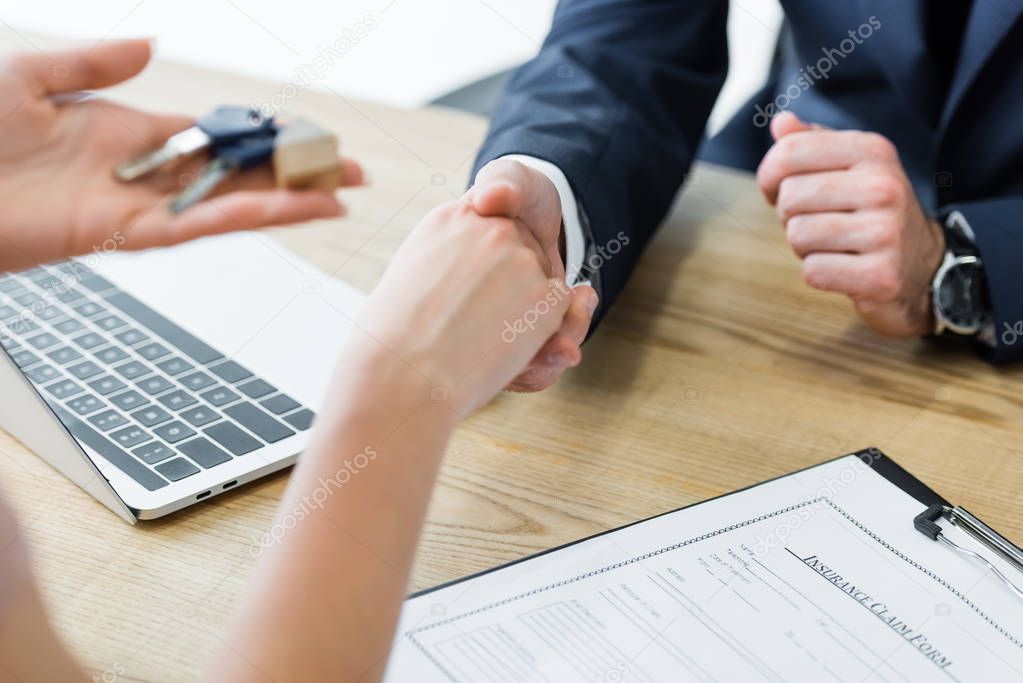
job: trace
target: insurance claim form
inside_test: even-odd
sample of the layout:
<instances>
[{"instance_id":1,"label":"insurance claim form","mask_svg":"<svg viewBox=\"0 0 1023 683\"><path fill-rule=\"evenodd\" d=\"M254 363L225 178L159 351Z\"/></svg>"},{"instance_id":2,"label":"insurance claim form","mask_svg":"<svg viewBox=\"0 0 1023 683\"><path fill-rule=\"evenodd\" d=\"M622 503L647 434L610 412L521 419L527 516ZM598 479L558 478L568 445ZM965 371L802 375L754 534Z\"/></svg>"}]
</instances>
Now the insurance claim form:
<instances>
[{"instance_id":1,"label":"insurance claim form","mask_svg":"<svg viewBox=\"0 0 1023 683\"><path fill-rule=\"evenodd\" d=\"M915 531L912 520L926 506L853 455L636 524L409 598L404 607L387 674L387 681L830 681L904 683L923 681L1023 681L1023 602L982 565ZM988 557L1006 575L1020 580L1020 573L961 530L946 524L945 536Z\"/></svg>"}]
</instances>

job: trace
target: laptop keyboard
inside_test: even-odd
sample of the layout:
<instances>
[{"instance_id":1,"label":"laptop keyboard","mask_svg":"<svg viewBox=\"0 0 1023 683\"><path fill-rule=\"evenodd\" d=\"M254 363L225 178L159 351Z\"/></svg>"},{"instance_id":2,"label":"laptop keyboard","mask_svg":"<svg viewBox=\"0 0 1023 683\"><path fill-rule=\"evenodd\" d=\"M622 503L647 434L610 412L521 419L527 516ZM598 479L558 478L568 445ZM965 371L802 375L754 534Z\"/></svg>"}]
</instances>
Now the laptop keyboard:
<instances>
[{"instance_id":1,"label":"laptop keyboard","mask_svg":"<svg viewBox=\"0 0 1023 683\"><path fill-rule=\"evenodd\" d=\"M73 435L148 490L154 490L218 466L310 428L315 413L276 388L78 262L67 262L15 274L0 274L0 343Z\"/></svg>"}]
</instances>

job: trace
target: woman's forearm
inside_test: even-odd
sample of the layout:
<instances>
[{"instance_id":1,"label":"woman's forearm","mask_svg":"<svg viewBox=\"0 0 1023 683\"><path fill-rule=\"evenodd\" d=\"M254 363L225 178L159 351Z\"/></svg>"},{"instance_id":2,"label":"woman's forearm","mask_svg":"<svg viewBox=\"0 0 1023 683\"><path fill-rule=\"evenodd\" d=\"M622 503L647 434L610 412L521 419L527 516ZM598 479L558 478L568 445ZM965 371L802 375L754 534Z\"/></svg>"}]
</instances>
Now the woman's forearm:
<instances>
[{"instance_id":1,"label":"woman's forearm","mask_svg":"<svg viewBox=\"0 0 1023 683\"><path fill-rule=\"evenodd\" d=\"M266 676L274 680L377 680L383 672L433 483L456 417L443 401L431 400L431 385L411 369L383 357L362 363L348 362L339 370L329 401L332 405L321 415L311 445L295 469L260 564L241 617L216 668L216 681Z\"/></svg>"}]
</instances>

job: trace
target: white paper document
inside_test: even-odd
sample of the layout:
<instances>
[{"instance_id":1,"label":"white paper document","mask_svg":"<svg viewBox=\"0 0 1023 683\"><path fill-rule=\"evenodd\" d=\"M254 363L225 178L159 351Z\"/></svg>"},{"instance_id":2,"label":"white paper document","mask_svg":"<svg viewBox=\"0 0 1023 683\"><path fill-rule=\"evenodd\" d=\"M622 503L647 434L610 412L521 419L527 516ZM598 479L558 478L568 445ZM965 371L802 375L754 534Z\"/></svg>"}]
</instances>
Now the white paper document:
<instances>
[{"instance_id":1,"label":"white paper document","mask_svg":"<svg viewBox=\"0 0 1023 683\"><path fill-rule=\"evenodd\" d=\"M405 604L388 671L387 681L816 681L908 683L920 681L1023 681L1023 602L982 565L915 531L912 520L926 506L852 455L692 507L673 512L410 598ZM1008 576L1021 580L1021 574L959 529L944 524L946 537L989 558Z\"/></svg>"}]
</instances>

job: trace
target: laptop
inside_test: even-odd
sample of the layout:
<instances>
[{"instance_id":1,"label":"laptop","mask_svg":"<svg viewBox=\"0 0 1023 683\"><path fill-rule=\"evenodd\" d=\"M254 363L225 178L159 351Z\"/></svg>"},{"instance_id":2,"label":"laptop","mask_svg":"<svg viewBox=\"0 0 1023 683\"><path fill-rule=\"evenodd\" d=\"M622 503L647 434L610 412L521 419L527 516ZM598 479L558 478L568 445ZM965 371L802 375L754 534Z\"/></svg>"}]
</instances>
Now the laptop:
<instances>
[{"instance_id":1,"label":"laptop","mask_svg":"<svg viewBox=\"0 0 1023 683\"><path fill-rule=\"evenodd\" d=\"M0 426L128 522L156 518L211 498L292 464L304 447L324 399L332 369L365 296L312 266L263 233L244 232L207 238L174 247L134 253L99 251L78 259L0 275L0 384Z\"/></svg>"}]
</instances>

